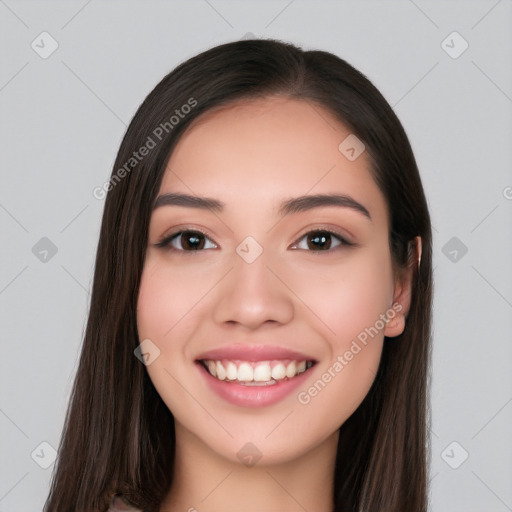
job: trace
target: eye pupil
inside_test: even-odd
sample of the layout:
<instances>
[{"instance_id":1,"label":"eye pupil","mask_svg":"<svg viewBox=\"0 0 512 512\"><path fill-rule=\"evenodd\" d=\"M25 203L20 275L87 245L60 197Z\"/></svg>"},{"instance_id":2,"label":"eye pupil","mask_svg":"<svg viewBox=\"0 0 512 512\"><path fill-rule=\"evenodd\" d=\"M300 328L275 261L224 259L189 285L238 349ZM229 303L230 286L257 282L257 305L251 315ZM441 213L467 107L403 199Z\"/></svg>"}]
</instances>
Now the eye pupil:
<instances>
[{"instance_id":1,"label":"eye pupil","mask_svg":"<svg viewBox=\"0 0 512 512\"><path fill-rule=\"evenodd\" d=\"M312 234L308 236L308 248L315 250L322 249L329 249L331 245L331 234L326 233L317 232L319 233Z\"/></svg>"},{"instance_id":2,"label":"eye pupil","mask_svg":"<svg viewBox=\"0 0 512 512\"><path fill-rule=\"evenodd\" d=\"M187 250L198 250L203 248L205 243L203 236L192 232L182 232L181 239L182 247Z\"/></svg>"}]
</instances>

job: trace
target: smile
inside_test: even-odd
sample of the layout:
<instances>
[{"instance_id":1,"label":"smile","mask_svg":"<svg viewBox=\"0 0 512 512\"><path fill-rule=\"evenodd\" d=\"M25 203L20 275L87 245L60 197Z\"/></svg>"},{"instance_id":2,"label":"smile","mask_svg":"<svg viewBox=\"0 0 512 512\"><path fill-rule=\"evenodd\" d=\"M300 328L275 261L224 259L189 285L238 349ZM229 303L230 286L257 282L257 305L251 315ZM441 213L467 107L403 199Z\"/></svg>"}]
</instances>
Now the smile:
<instances>
[{"instance_id":1,"label":"smile","mask_svg":"<svg viewBox=\"0 0 512 512\"><path fill-rule=\"evenodd\" d=\"M275 385L280 381L291 379L304 372L313 366L313 361L303 360L281 360L259 361L225 360L214 360L210 359L201 361L201 362L210 375L221 381L226 381L248 386L268 386Z\"/></svg>"},{"instance_id":2,"label":"smile","mask_svg":"<svg viewBox=\"0 0 512 512\"><path fill-rule=\"evenodd\" d=\"M203 359L195 362L201 378L209 389L222 400L238 407L266 407L280 402L290 395L299 387L304 385L316 365L316 361L306 360L274 360L254 361L215 359Z\"/></svg>"}]
</instances>

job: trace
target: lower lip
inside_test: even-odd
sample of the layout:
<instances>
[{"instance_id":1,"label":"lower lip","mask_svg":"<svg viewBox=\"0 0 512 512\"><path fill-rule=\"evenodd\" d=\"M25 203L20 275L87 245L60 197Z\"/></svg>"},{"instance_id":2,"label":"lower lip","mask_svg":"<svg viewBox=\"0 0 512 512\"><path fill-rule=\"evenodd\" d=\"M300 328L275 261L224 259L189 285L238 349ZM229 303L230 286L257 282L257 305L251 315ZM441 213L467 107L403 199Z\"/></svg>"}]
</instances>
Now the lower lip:
<instances>
[{"instance_id":1,"label":"lower lip","mask_svg":"<svg viewBox=\"0 0 512 512\"><path fill-rule=\"evenodd\" d=\"M309 376L311 368L290 379L279 381L276 384L264 386L249 386L227 381L221 381L211 375L201 363L197 363L200 371L206 380L211 389L219 396L225 400L237 406L252 407L260 407L272 405L280 401L290 394L306 380Z\"/></svg>"}]
</instances>

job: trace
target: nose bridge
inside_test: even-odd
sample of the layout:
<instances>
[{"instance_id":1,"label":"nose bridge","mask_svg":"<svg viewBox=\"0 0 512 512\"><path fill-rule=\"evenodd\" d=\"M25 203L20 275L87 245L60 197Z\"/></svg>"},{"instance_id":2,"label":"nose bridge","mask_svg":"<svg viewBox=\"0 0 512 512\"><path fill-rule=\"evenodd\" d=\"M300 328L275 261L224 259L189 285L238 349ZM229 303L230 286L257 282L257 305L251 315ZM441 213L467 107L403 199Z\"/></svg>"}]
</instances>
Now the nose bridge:
<instances>
[{"instance_id":1,"label":"nose bridge","mask_svg":"<svg viewBox=\"0 0 512 512\"><path fill-rule=\"evenodd\" d=\"M254 248L249 240L246 245L242 242L233 256L233 267L224 280L217 293L214 308L214 320L219 323L237 323L253 329L266 322L272 321L284 324L288 322L293 318L294 306L290 292L268 268L269 263L266 252L262 250L255 258Z\"/></svg>"}]
</instances>

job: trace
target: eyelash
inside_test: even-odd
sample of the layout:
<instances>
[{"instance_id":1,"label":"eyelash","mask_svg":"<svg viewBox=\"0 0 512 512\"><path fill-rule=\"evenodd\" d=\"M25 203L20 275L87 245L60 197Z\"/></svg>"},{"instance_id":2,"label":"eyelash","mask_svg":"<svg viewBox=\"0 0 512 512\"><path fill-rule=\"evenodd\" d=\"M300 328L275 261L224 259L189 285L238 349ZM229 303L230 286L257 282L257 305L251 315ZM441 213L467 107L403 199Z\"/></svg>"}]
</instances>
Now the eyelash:
<instances>
[{"instance_id":1,"label":"eyelash","mask_svg":"<svg viewBox=\"0 0 512 512\"><path fill-rule=\"evenodd\" d=\"M293 243L294 246L298 245L306 236L313 234L326 234L336 239L340 243L335 247L324 250L292 249L295 250L303 250L318 255L322 253L331 253L334 251L345 248L357 246L357 244L349 241L342 235L329 229L316 228L303 234L297 241ZM193 250L177 249L171 246L171 242L183 234L186 233L197 235L201 235L216 245L219 245L206 233L197 229L181 229L163 238L162 240L155 244L155 247L162 248L177 253L192 253L192 254L201 252L208 249Z\"/></svg>"}]
</instances>

